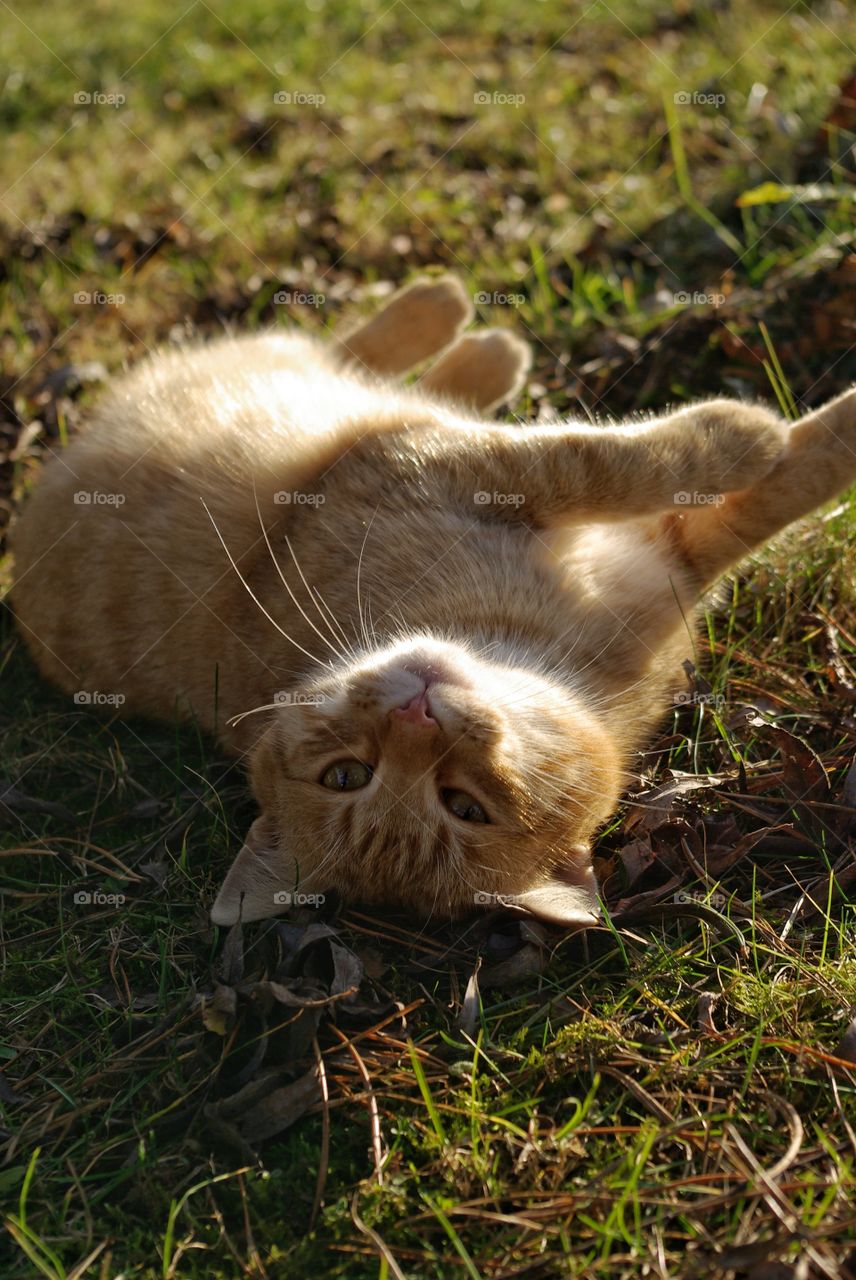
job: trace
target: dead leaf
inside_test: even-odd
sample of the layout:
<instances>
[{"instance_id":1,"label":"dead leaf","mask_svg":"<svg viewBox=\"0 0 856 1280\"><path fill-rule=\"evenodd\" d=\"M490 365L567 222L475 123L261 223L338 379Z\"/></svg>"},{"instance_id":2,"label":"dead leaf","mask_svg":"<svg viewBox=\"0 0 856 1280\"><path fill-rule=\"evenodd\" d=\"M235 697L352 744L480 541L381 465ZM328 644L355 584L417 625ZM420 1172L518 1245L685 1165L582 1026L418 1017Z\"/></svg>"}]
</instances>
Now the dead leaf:
<instances>
[{"instance_id":1,"label":"dead leaf","mask_svg":"<svg viewBox=\"0 0 856 1280\"><path fill-rule=\"evenodd\" d=\"M832 1056L836 1057L851 1063L856 1067L856 1017L854 1017L838 1044L832 1052Z\"/></svg>"},{"instance_id":2,"label":"dead leaf","mask_svg":"<svg viewBox=\"0 0 856 1280\"><path fill-rule=\"evenodd\" d=\"M698 997L696 1018L698 1027L703 1034L719 1038L721 1034L716 1027L713 1021L713 1011L722 997L717 993L703 992Z\"/></svg>"},{"instance_id":3,"label":"dead leaf","mask_svg":"<svg viewBox=\"0 0 856 1280\"><path fill-rule=\"evenodd\" d=\"M387 970L388 965L381 952L375 948L368 946L360 949L357 953L362 963L365 975L372 980L380 980Z\"/></svg>"},{"instance_id":4,"label":"dead leaf","mask_svg":"<svg viewBox=\"0 0 856 1280\"><path fill-rule=\"evenodd\" d=\"M237 1008L237 993L233 987L218 983L215 987L213 995L204 1002L202 1012L202 1020L206 1029L223 1037L234 1024Z\"/></svg>"},{"instance_id":5,"label":"dead leaf","mask_svg":"<svg viewBox=\"0 0 856 1280\"><path fill-rule=\"evenodd\" d=\"M481 1004L478 977L483 958L479 956L474 970L468 981L461 1009L457 1023L459 1028L471 1037L475 1035L479 1023Z\"/></svg>"},{"instance_id":6,"label":"dead leaf","mask_svg":"<svg viewBox=\"0 0 856 1280\"><path fill-rule=\"evenodd\" d=\"M505 960L482 970L481 977L481 986L483 990L496 989L503 989L542 973L546 967L548 954L543 948L527 943Z\"/></svg>"},{"instance_id":7,"label":"dead leaf","mask_svg":"<svg viewBox=\"0 0 856 1280\"><path fill-rule=\"evenodd\" d=\"M74 826L77 822L75 815L69 808L61 803L27 795L15 786L0 779L0 817L5 809L14 814L23 813L30 813L55 817L67 825Z\"/></svg>"},{"instance_id":8,"label":"dead leaf","mask_svg":"<svg viewBox=\"0 0 856 1280\"><path fill-rule=\"evenodd\" d=\"M856 810L856 757L854 757L844 781L841 796L841 802L848 807Z\"/></svg>"},{"instance_id":9,"label":"dead leaf","mask_svg":"<svg viewBox=\"0 0 856 1280\"><path fill-rule=\"evenodd\" d=\"M220 977L223 983L232 986L236 985L242 980L244 969L242 925L238 923L230 928L226 937L220 957L221 972Z\"/></svg>"},{"instance_id":10,"label":"dead leaf","mask_svg":"<svg viewBox=\"0 0 856 1280\"><path fill-rule=\"evenodd\" d=\"M856 701L856 688L841 651L838 639L838 631L832 622L817 618L823 625L827 651L828 672L835 689L836 696Z\"/></svg>"},{"instance_id":11,"label":"dead leaf","mask_svg":"<svg viewBox=\"0 0 856 1280\"><path fill-rule=\"evenodd\" d=\"M12 1105L16 1104L22 1101L22 1095L18 1093L8 1081L2 1073L0 1073L0 1101Z\"/></svg>"},{"instance_id":12,"label":"dead leaf","mask_svg":"<svg viewBox=\"0 0 856 1280\"><path fill-rule=\"evenodd\" d=\"M255 1144L275 1136L292 1125L306 1114L312 1104L320 1098L320 1089L315 1066L294 1082L273 1091L238 1119L237 1127L242 1137L250 1144Z\"/></svg>"},{"instance_id":13,"label":"dead leaf","mask_svg":"<svg viewBox=\"0 0 856 1280\"><path fill-rule=\"evenodd\" d=\"M636 839L625 845L619 852L619 856L625 875L627 888L631 889L644 874L655 862L655 856L649 840Z\"/></svg>"},{"instance_id":14,"label":"dead leaf","mask_svg":"<svg viewBox=\"0 0 856 1280\"><path fill-rule=\"evenodd\" d=\"M612 909L612 917L617 920L620 916L622 921L636 918L644 919L649 909L665 901L669 901L684 881L682 876L672 876L668 881L653 890L630 897L626 897L619 900Z\"/></svg>"},{"instance_id":15,"label":"dead leaf","mask_svg":"<svg viewBox=\"0 0 856 1280\"><path fill-rule=\"evenodd\" d=\"M712 789L728 780L723 777L712 775L698 775L672 770L668 782L635 793L631 798L631 805L625 818L624 827L626 832L634 831L640 834L651 831L668 821L680 800L698 791Z\"/></svg>"},{"instance_id":16,"label":"dead leaf","mask_svg":"<svg viewBox=\"0 0 856 1280\"><path fill-rule=\"evenodd\" d=\"M773 739L781 755L783 767L783 779L785 788L796 802L806 802L828 796L829 782L823 763L809 744L789 731L757 714L749 713L745 722Z\"/></svg>"},{"instance_id":17,"label":"dead leaf","mask_svg":"<svg viewBox=\"0 0 856 1280\"><path fill-rule=\"evenodd\" d=\"M262 999L267 995L278 1003L295 1009L321 1008L337 1003L350 993L351 987L342 992L327 991L322 983L300 977L278 981L262 981L250 984L244 984L240 989L242 995L247 995L255 999Z\"/></svg>"},{"instance_id":18,"label":"dead leaf","mask_svg":"<svg viewBox=\"0 0 856 1280\"><path fill-rule=\"evenodd\" d=\"M762 828L745 834L730 848L713 847L708 849L705 864L706 873L712 878L718 879L754 848L773 833L790 829L790 824L779 824Z\"/></svg>"},{"instance_id":19,"label":"dead leaf","mask_svg":"<svg viewBox=\"0 0 856 1280\"><path fill-rule=\"evenodd\" d=\"M364 975L364 970L362 962L355 954L340 944L331 941L329 945L333 964L333 974L330 992L332 997L355 995L358 991Z\"/></svg>"}]
</instances>

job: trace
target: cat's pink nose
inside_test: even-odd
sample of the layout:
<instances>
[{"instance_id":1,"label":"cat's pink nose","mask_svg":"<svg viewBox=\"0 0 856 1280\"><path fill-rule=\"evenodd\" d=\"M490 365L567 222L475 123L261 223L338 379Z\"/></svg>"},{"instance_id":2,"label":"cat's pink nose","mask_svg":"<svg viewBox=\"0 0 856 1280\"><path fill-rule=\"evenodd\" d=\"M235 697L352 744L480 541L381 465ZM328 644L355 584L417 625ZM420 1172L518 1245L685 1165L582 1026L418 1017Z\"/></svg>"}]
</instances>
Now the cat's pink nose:
<instances>
[{"instance_id":1,"label":"cat's pink nose","mask_svg":"<svg viewBox=\"0 0 856 1280\"><path fill-rule=\"evenodd\" d=\"M420 727L436 727L437 722L430 712L427 699L427 692L424 690L404 706L395 708L394 712L396 716L407 723Z\"/></svg>"}]
</instances>

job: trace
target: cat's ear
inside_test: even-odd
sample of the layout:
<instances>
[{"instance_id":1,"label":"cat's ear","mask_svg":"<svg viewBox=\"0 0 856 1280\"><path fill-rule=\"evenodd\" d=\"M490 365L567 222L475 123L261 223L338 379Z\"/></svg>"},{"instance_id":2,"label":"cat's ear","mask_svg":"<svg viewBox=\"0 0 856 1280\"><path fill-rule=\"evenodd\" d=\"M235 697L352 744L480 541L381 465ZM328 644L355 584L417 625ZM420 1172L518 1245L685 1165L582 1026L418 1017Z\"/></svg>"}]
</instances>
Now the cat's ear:
<instances>
[{"instance_id":1,"label":"cat's ear","mask_svg":"<svg viewBox=\"0 0 856 1280\"><path fill-rule=\"evenodd\" d=\"M235 859L214 902L210 915L212 922L218 925L233 925L239 921L243 923L275 916L288 909L291 892L298 882L298 869L293 858L280 850L275 821L264 815L254 821L247 834L245 842Z\"/></svg>"},{"instance_id":2,"label":"cat's ear","mask_svg":"<svg viewBox=\"0 0 856 1280\"><path fill-rule=\"evenodd\" d=\"M574 883L555 874L524 893L515 896L515 903L539 918L570 928L586 928L596 925L600 917L600 908L597 896L598 884L593 870L590 865L586 868L578 870L574 868Z\"/></svg>"}]
</instances>

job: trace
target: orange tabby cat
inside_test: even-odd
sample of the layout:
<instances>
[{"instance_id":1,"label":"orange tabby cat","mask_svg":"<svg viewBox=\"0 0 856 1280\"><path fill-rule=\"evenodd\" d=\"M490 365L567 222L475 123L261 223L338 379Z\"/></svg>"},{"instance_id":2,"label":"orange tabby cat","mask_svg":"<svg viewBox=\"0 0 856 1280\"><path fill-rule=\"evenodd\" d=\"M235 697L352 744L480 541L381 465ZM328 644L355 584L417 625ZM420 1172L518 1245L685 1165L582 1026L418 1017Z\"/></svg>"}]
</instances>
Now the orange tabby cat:
<instances>
[{"instance_id":1,"label":"orange tabby cat","mask_svg":"<svg viewBox=\"0 0 856 1280\"><path fill-rule=\"evenodd\" d=\"M14 530L16 617L41 670L82 701L123 701L124 710L165 717L192 715L233 751L246 754L259 813L211 911L217 924L282 912L290 894L338 889L345 898L453 914L500 896L557 922L591 924L598 911L589 842L617 802L631 759L664 711L691 643L686 624L706 588L749 551L856 480L856 390L788 427L759 406L716 399L629 426L501 426L484 420L488 410L517 391L528 364L527 346L503 331L456 338L472 313L459 283L443 278L416 282L362 329L326 346L304 337L267 334L155 357L118 383L85 433L52 460ZM448 347L413 389L397 387L392 378Z\"/></svg>"}]
</instances>

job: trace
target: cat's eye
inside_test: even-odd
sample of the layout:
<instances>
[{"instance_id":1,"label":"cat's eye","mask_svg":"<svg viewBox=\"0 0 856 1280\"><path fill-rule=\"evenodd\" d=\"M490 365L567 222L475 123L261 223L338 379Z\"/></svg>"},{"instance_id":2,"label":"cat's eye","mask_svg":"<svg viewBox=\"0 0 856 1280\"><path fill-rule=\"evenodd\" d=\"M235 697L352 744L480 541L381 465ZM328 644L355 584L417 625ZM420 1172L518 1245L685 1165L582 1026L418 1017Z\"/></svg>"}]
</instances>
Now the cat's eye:
<instances>
[{"instance_id":1,"label":"cat's eye","mask_svg":"<svg viewBox=\"0 0 856 1280\"><path fill-rule=\"evenodd\" d=\"M328 789L342 791L356 790L366 786L373 776L373 768L355 759L348 759L334 763L326 769L320 780L321 785Z\"/></svg>"},{"instance_id":2,"label":"cat's eye","mask_svg":"<svg viewBox=\"0 0 856 1280\"><path fill-rule=\"evenodd\" d=\"M488 823L489 821L484 809L474 798L464 791L455 789L446 789L441 793L445 805L451 813L463 821L481 823Z\"/></svg>"}]
</instances>

